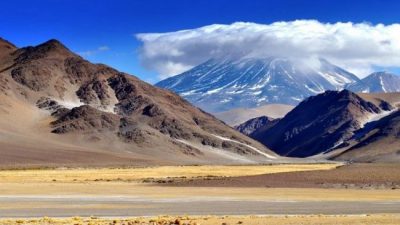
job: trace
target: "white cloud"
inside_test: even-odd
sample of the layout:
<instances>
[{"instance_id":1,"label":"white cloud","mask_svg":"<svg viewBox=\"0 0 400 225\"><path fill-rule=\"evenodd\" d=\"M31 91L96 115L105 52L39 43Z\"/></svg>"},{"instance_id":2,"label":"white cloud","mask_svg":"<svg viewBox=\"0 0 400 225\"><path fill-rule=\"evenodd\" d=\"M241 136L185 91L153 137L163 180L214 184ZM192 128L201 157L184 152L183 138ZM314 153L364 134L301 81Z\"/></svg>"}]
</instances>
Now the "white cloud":
<instances>
[{"instance_id":1,"label":"white cloud","mask_svg":"<svg viewBox=\"0 0 400 225\"><path fill-rule=\"evenodd\" d=\"M271 56L300 58L315 57L322 57L357 74L362 77L372 71L373 66L386 67L400 67L400 24L385 25L381 24L374 25L366 23L324 23L314 20L297 20L289 22L277 22L270 24L262 24L239 22L228 25L215 24L194 29L165 33L143 33L135 36L143 43L140 51L142 63L148 68L156 71L161 74L159 78L163 78L180 73L213 57L236 56L266 57Z\"/></svg>"},{"instance_id":2,"label":"white cloud","mask_svg":"<svg viewBox=\"0 0 400 225\"><path fill-rule=\"evenodd\" d=\"M98 49L84 51L82 52L78 52L79 55L86 57L94 55L101 52L108 51L111 49L107 46L101 46L97 48Z\"/></svg>"},{"instance_id":3,"label":"white cloud","mask_svg":"<svg viewBox=\"0 0 400 225\"><path fill-rule=\"evenodd\" d=\"M107 46L100 46L99 48L98 46L98 51L107 51L111 49Z\"/></svg>"}]
</instances>

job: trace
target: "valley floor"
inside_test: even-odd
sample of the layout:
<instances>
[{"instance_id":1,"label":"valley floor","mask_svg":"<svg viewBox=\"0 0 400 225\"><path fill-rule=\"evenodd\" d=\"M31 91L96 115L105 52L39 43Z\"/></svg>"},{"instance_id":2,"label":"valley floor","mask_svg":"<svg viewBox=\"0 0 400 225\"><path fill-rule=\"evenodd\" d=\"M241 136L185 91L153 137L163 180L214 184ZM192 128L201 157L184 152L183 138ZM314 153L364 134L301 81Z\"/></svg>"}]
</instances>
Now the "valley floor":
<instances>
[{"instance_id":1,"label":"valley floor","mask_svg":"<svg viewBox=\"0 0 400 225\"><path fill-rule=\"evenodd\" d=\"M169 184L176 186L211 187L259 187L282 188L331 188L370 189L400 189L400 164L396 163L365 163L361 164L354 164L339 166L335 169L325 170L294 171L292 172L255 175L245 175L238 177L228 177L212 179L184 180L175 180Z\"/></svg>"},{"instance_id":2,"label":"valley floor","mask_svg":"<svg viewBox=\"0 0 400 225\"><path fill-rule=\"evenodd\" d=\"M335 185L307 187L302 186L280 187L268 187L251 183L247 187L243 182L237 186L232 180L269 176L264 174L285 176L289 178L303 173L326 174L339 172L340 176L335 182L349 182L350 177L361 180L355 171L365 170L365 177L371 177L367 182L385 180L397 185L399 181L397 177L399 165L376 164L343 166L334 164L319 164L297 165L232 166L151 167L147 168L103 169L68 169L64 168L36 170L4 170L0 172L0 224L110 224L115 220L117 224L145 224L153 224L158 221L165 221L159 224L169 224L177 219L186 224L310 224L400 224L400 189L385 185L362 188L355 185L343 187ZM374 176L371 171L386 171L387 177ZM80 215L85 218L68 218ZM182 217L182 215L198 215L187 217ZM165 217L159 217L159 215L170 215Z\"/></svg>"}]
</instances>

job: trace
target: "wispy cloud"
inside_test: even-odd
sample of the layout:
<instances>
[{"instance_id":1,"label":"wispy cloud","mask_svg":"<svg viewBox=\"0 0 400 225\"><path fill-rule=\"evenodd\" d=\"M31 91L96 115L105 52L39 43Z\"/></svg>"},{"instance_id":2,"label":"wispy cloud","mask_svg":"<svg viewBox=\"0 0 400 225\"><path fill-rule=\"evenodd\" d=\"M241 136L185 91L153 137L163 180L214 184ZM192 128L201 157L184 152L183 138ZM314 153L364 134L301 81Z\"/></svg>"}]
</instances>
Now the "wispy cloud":
<instances>
[{"instance_id":1,"label":"wispy cloud","mask_svg":"<svg viewBox=\"0 0 400 225\"><path fill-rule=\"evenodd\" d=\"M267 57L271 56L300 58L315 57L322 57L357 74L362 77L366 75L375 67L400 67L400 24L383 25L383 24L374 25L366 23L324 23L314 20L298 20L289 22L277 22L270 24L261 24L241 22L225 25L216 24L194 29L165 33L144 33L135 35L143 44L139 53L143 64L148 68L156 71L161 74L160 79L176 74L214 57L234 56Z\"/></svg>"},{"instance_id":2,"label":"wispy cloud","mask_svg":"<svg viewBox=\"0 0 400 225\"><path fill-rule=\"evenodd\" d=\"M110 47L106 46L99 46L97 49L84 51L82 52L78 52L78 54L84 57L92 56L99 53L107 51L111 50L110 49Z\"/></svg>"}]
</instances>

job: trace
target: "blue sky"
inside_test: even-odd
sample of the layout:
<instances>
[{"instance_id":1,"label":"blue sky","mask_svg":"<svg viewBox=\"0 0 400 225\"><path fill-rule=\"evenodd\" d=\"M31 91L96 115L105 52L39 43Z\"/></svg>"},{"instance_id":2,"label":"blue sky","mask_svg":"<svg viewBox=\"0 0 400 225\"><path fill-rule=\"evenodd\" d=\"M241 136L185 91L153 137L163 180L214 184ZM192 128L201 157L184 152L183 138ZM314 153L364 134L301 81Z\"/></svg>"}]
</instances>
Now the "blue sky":
<instances>
[{"instance_id":1,"label":"blue sky","mask_svg":"<svg viewBox=\"0 0 400 225\"><path fill-rule=\"evenodd\" d=\"M90 61L104 63L126 72L133 74L146 81L152 83L158 80L158 72L147 69L141 66L138 57L138 49L141 44L134 36L138 33L160 33L200 27L212 24L229 24L239 21L267 24L279 21L290 21L298 19L314 19L324 23L348 22L359 23L364 22L390 24L399 22L400 1L359 1L321 0L317 1L283 0L258 1L206 0L192 1L186 0L135 0L108 0L29 0L23 1L15 0L13 1L3 1L0 10L0 36L14 43L19 47L38 44L52 38L59 39L72 50L81 54Z\"/></svg>"}]
</instances>

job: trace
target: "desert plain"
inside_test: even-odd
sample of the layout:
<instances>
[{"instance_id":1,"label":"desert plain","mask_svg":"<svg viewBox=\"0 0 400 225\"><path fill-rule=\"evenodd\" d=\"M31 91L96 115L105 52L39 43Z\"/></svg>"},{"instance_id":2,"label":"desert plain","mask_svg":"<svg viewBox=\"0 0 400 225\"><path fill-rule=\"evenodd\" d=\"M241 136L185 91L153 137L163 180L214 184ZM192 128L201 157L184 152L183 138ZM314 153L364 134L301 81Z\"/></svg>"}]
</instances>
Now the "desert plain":
<instances>
[{"instance_id":1,"label":"desert plain","mask_svg":"<svg viewBox=\"0 0 400 225\"><path fill-rule=\"evenodd\" d=\"M357 164L347 165L336 163L324 163L322 164L297 164L218 166L175 166L124 168L58 168L12 169L0 171L0 224L400 224L400 166L395 164Z\"/></svg>"}]
</instances>

